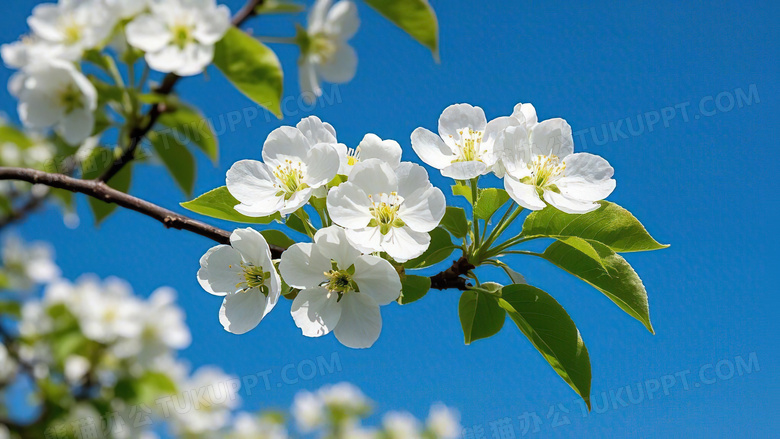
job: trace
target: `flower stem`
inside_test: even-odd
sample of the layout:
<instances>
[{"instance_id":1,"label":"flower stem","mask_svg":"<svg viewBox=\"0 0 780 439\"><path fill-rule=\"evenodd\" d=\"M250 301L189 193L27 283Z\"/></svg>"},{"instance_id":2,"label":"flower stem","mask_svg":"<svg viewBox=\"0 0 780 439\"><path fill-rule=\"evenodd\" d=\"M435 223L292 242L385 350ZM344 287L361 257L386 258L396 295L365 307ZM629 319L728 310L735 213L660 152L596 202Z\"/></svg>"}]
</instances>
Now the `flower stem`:
<instances>
[{"instance_id":1,"label":"flower stem","mask_svg":"<svg viewBox=\"0 0 780 439\"><path fill-rule=\"evenodd\" d=\"M472 248L476 251L480 247L481 243L479 221L477 217L476 218L475 207L478 196L478 183L479 177L477 177L470 180L472 197L471 196L472 211L472 220L474 235L474 241L472 244Z\"/></svg>"},{"instance_id":2,"label":"flower stem","mask_svg":"<svg viewBox=\"0 0 780 439\"><path fill-rule=\"evenodd\" d=\"M298 44L297 38L293 37L284 37L262 36L256 36L256 39L262 42L268 43L289 44Z\"/></svg>"}]
</instances>

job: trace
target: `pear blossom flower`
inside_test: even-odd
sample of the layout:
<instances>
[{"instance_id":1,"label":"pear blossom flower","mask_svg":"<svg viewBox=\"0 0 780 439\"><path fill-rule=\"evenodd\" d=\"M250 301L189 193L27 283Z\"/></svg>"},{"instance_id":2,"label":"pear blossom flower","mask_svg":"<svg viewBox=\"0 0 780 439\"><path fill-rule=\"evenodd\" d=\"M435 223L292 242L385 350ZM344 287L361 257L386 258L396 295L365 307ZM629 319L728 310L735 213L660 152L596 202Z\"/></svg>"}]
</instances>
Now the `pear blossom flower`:
<instances>
[{"instance_id":1,"label":"pear blossom flower","mask_svg":"<svg viewBox=\"0 0 780 439\"><path fill-rule=\"evenodd\" d=\"M219 315L219 319L225 330L235 334L243 334L257 326L260 322L274 307L278 301L281 291L281 280L273 264L269 247L263 235L251 228L233 230L230 239L230 245L219 245L211 248L200 259L200 268L197 275L199 283L208 293L224 297Z\"/></svg>"},{"instance_id":2,"label":"pear blossom flower","mask_svg":"<svg viewBox=\"0 0 780 439\"><path fill-rule=\"evenodd\" d=\"M324 423L326 419L325 406L321 399L313 393L306 391L301 391L296 394L293 402L292 413L295 419L298 429L303 433L309 433Z\"/></svg>"},{"instance_id":3,"label":"pear blossom flower","mask_svg":"<svg viewBox=\"0 0 780 439\"><path fill-rule=\"evenodd\" d=\"M98 48L107 40L113 28L115 22L111 18L110 12L100 0L61 0L57 3L46 3L36 6L27 21L35 37L40 39L53 46L60 58L72 61L77 60L86 50Z\"/></svg>"},{"instance_id":4,"label":"pear blossom flower","mask_svg":"<svg viewBox=\"0 0 780 439\"><path fill-rule=\"evenodd\" d=\"M315 117L310 117L301 121L297 127L281 126L270 133L264 144L262 154L263 162L252 160L242 160L234 164L227 172L227 189L241 203L234 207L238 212L248 216L257 217L267 216L277 212L286 215L294 212L306 204L316 189L324 186L334 178L339 168L339 157L336 147L335 132L330 125L323 123Z\"/></svg>"},{"instance_id":5,"label":"pear blossom flower","mask_svg":"<svg viewBox=\"0 0 780 439\"><path fill-rule=\"evenodd\" d=\"M10 68L19 69L36 62L52 59L62 58L63 48L60 46L54 45L34 35L26 35L17 41L0 46L0 54L5 65Z\"/></svg>"},{"instance_id":6,"label":"pear blossom flower","mask_svg":"<svg viewBox=\"0 0 780 439\"><path fill-rule=\"evenodd\" d=\"M379 306L388 304L400 297L401 283L397 272L389 262L376 256L364 255L347 240L344 230L336 225L318 230L314 237L314 243L297 243L283 253L279 270L288 285L301 290L293 301L291 311L295 323L306 337L317 337L325 335L333 331L339 342L350 348L366 348L372 346L381 332L382 321Z\"/></svg>"},{"instance_id":7,"label":"pear blossom flower","mask_svg":"<svg viewBox=\"0 0 780 439\"><path fill-rule=\"evenodd\" d=\"M420 435L420 425L418 420L414 416L407 412L387 412L383 418L382 423L387 436L390 439L419 439L423 436Z\"/></svg>"},{"instance_id":8,"label":"pear blossom flower","mask_svg":"<svg viewBox=\"0 0 780 439\"><path fill-rule=\"evenodd\" d=\"M388 164L378 159L368 159L355 165L347 181L329 192L327 200L328 211L334 223L346 228L346 235L352 244L365 253L384 251L398 262L404 262L423 254L430 244L429 232L439 224L445 212L446 202L443 193L429 182L427 173L421 166L407 162L401 163L395 170Z\"/></svg>"},{"instance_id":9,"label":"pear blossom flower","mask_svg":"<svg viewBox=\"0 0 780 439\"><path fill-rule=\"evenodd\" d=\"M322 90L320 84L322 80L333 83L344 83L349 81L354 77L357 67L357 56L355 50L348 44L348 40L356 33L360 24L355 4L347 0L342 0L333 4L332 0L317 0L310 10L308 17L308 26L305 37L301 46L302 53L299 61L299 71L300 89L305 100L312 103L317 97L322 95Z\"/></svg>"},{"instance_id":10,"label":"pear blossom flower","mask_svg":"<svg viewBox=\"0 0 780 439\"><path fill-rule=\"evenodd\" d=\"M286 439L289 437L284 426L270 420L263 419L253 414L243 412L236 415L233 424L233 429L227 437L231 439Z\"/></svg>"},{"instance_id":11,"label":"pear blossom flower","mask_svg":"<svg viewBox=\"0 0 780 439\"><path fill-rule=\"evenodd\" d=\"M94 112L97 107L97 91L90 81L69 62L58 60L51 60L30 65L12 77L9 84L9 91L19 99L18 113L25 126L35 129L43 129L53 126L66 142L72 145L79 144L90 136L95 124Z\"/></svg>"},{"instance_id":12,"label":"pear blossom flower","mask_svg":"<svg viewBox=\"0 0 780 439\"><path fill-rule=\"evenodd\" d=\"M145 52L145 58L151 68L163 72L172 72L181 76L191 76L200 73L212 62L214 54L214 45L221 40L230 27L230 11L225 5L217 5L215 0L163 0L149 3L150 12L139 15L132 20L126 27L127 42L132 46Z\"/></svg>"},{"instance_id":13,"label":"pear blossom flower","mask_svg":"<svg viewBox=\"0 0 780 439\"><path fill-rule=\"evenodd\" d=\"M60 276L61 271L54 261L54 250L49 244L41 242L25 243L18 237L10 234L5 240L2 250L3 273L8 281L8 287L12 289L27 290L36 284L45 284L53 281Z\"/></svg>"},{"instance_id":14,"label":"pear blossom flower","mask_svg":"<svg viewBox=\"0 0 780 439\"><path fill-rule=\"evenodd\" d=\"M383 140L375 134L367 133L356 148L348 148L342 144L338 144L337 148L340 158L340 163L339 174L348 176L355 165L361 161L371 159L379 159L390 165L391 169L395 169L401 164L402 149L398 142L389 139Z\"/></svg>"},{"instance_id":15,"label":"pear blossom flower","mask_svg":"<svg viewBox=\"0 0 780 439\"><path fill-rule=\"evenodd\" d=\"M529 103L520 103L516 104L510 117L516 120L516 122L510 123L506 126L523 126L529 133L538 123L538 117L534 106ZM501 150L502 145L494 144L494 154L497 159L490 170L499 178L503 178L506 172L503 160L503 155L508 153Z\"/></svg>"},{"instance_id":16,"label":"pear blossom flower","mask_svg":"<svg viewBox=\"0 0 780 439\"><path fill-rule=\"evenodd\" d=\"M226 374L218 368L211 366L205 366L200 368L188 377L183 377L176 387L182 394L205 395L192 403L197 405L197 409L181 410L172 410L172 429L177 437L215 437L209 434L214 434L229 424L231 410L238 406L241 400L238 390L232 383L240 381L237 377Z\"/></svg>"},{"instance_id":17,"label":"pear blossom flower","mask_svg":"<svg viewBox=\"0 0 780 439\"><path fill-rule=\"evenodd\" d=\"M500 132L509 126L521 125L522 121L517 117L500 117L488 123L484 112L481 108L465 104L455 104L446 108L441 114L438 124L438 135L422 127L415 129L411 136L412 147L423 162L441 171L442 175L458 180L468 180L487 173L496 162L498 158L493 149L495 140Z\"/></svg>"},{"instance_id":18,"label":"pear blossom flower","mask_svg":"<svg viewBox=\"0 0 780 439\"><path fill-rule=\"evenodd\" d=\"M114 14L117 19L120 20L131 18L141 13L146 10L151 0L103 0L109 11Z\"/></svg>"},{"instance_id":19,"label":"pear blossom flower","mask_svg":"<svg viewBox=\"0 0 780 439\"><path fill-rule=\"evenodd\" d=\"M505 188L513 200L523 207L532 210L541 210L549 204L566 213L578 214L593 211L599 207L598 201L604 199L614 190L616 183L612 178L614 171L606 160L598 156L586 153L573 153L573 141L571 128L565 120L557 118L544 121L533 126L529 131L521 126L510 127L501 133L496 142L496 148L501 151L503 165L506 169Z\"/></svg>"},{"instance_id":20,"label":"pear blossom flower","mask_svg":"<svg viewBox=\"0 0 780 439\"><path fill-rule=\"evenodd\" d=\"M455 439L461 436L460 414L455 410L449 408L442 403L438 403L433 405L430 409L429 415L426 423L428 430L432 432L438 439Z\"/></svg>"},{"instance_id":21,"label":"pear blossom flower","mask_svg":"<svg viewBox=\"0 0 780 439\"><path fill-rule=\"evenodd\" d=\"M142 322L143 306L142 302L133 295L130 285L126 282L117 278L109 278L103 281L102 285L89 278L85 278L81 283L76 285L75 289L85 289L90 298L89 300L84 300L80 308L69 307L71 311L78 316L82 331L87 338L104 343L108 343L123 339L131 339L139 336L143 328Z\"/></svg>"}]
</instances>

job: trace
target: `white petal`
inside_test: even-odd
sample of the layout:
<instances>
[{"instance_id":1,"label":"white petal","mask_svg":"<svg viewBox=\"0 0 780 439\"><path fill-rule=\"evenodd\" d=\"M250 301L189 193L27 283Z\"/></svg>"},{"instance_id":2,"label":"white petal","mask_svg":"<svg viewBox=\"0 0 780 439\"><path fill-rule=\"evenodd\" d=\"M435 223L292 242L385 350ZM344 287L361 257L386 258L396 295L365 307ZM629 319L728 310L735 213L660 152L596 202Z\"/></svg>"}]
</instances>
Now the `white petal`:
<instances>
[{"instance_id":1,"label":"white petal","mask_svg":"<svg viewBox=\"0 0 780 439\"><path fill-rule=\"evenodd\" d=\"M404 202L398 212L399 216L409 228L417 232L429 232L439 225L445 213L446 205L446 200L442 191L435 187L430 187L423 191L416 192L413 196L404 200Z\"/></svg>"},{"instance_id":2,"label":"white petal","mask_svg":"<svg viewBox=\"0 0 780 439\"><path fill-rule=\"evenodd\" d=\"M510 196L518 205L531 210L540 210L547 206L539 197L535 186L522 183L510 176L505 176L504 181L506 190Z\"/></svg>"},{"instance_id":3,"label":"white petal","mask_svg":"<svg viewBox=\"0 0 780 439\"><path fill-rule=\"evenodd\" d=\"M303 59L299 64L299 82L301 95L304 99L306 103L310 104L314 102L318 96L322 96L322 91L319 80L316 73L315 66L307 57L303 57Z\"/></svg>"},{"instance_id":4,"label":"white petal","mask_svg":"<svg viewBox=\"0 0 780 439\"><path fill-rule=\"evenodd\" d=\"M300 292L293 301L291 308L291 313L296 325L301 329L304 336L311 337L317 337L328 334L338 325L342 311L342 305L337 300L339 295L335 294L329 294L325 288L320 287L309 289L305 289Z\"/></svg>"},{"instance_id":5,"label":"white petal","mask_svg":"<svg viewBox=\"0 0 780 439\"><path fill-rule=\"evenodd\" d=\"M259 232L251 228L243 228L241 229L235 229L232 233L230 239L231 246L238 251L242 255L244 260L264 269L264 271L273 271L274 269L271 259L270 249L263 235Z\"/></svg>"},{"instance_id":6,"label":"white petal","mask_svg":"<svg viewBox=\"0 0 780 439\"><path fill-rule=\"evenodd\" d=\"M18 111L20 118L25 125L32 128L46 128L55 124L64 116L64 112L62 108L52 102L50 97L43 94L30 92L24 94L18 105Z\"/></svg>"},{"instance_id":7,"label":"white petal","mask_svg":"<svg viewBox=\"0 0 780 439\"><path fill-rule=\"evenodd\" d=\"M239 204L233 207L240 214L251 217L265 217L281 211L285 205L284 197L280 196L272 196L263 199L257 204Z\"/></svg>"},{"instance_id":8,"label":"white petal","mask_svg":"<svg viewBox=\"0 0 780 439\"><path fill-rule=\"evenodd\" d=\"M399 166L401 162L402 150L401 146L395 140L383 140L375 134L367 133L358 146L361 160L378 159L383 161L395 169Z\"/></svg>"},{"instance_id":9,"label":"white petal","mask_svg":"<svg viewBox=\"0 0 780 439\"><path fill-rule=\"evenodd\" d=\"M440 136L444 139L449 138L460 139L459 131L466 129L471 129L477 131L484 131L486 127L487 121L484 112L481 108L464 103L451 105L444 110L440 116L438 128Z\"/></svg>"},{"instance_id":10,"label":"white petal","mask_svg":"<svg viewBox=\"0 0 780 439\"><path fill-rule=\"evenodd\" d=\"M558 118L543 121L532 128L530 132L530 139L532 155L554 155L561 159L573 153L573 143L572 130L569 124L565 120Z\"/></svg>"},{"instance_id":11,"label":"white petal","mask_svg":"<svg viewBox=\"0 0 780 439\"><path fill-rule=\"evenodd\" d=\"M512 116L516 118L523 123L524 126L529 128L533 126L538 123L538 119L535 108L532 104L528 103L523 104L519 102L514 108Z\"/></svg>"},{"instance_id":12,"label":"white petal","mask_svg":"<svg viewBox=\"0 0 780 439\"><path fill-rule=\"evenodd\" d=\"M334 144L328 144L322 143L313 147L308 153L304 162L307 169L303 182L314 188L322 186L331 181L336 175L340 166L340 158Z\"/></svg>"},{"instance_id":13,"label":"white petal","mask_svg":"<svg viewBox=\"0 0 780 439\"><path fill-rule=\"evenodd\" d=\"M333 222L343 227L350 229L365 228L373 217L370 212L371 205L367 194L353 183L348 182L340 185L329 192L327 199L327 208Z\"/></svg>"},{"instance_id":14,"label":"white petal","mask_svg":"<svg viewBox=\"0 0 780 439\"><path fill-rule=\"evenodd\" d=\"M224 298L222 306L220 310L219 319L225 330L235 334L243 334L256 327L262 319L267 313L268 299L258 289L254 288L244 292L234 292L229 294Z\"/></svg>"},{"instance_id":15,"label":"white petal","mask_svg":"<svg viewBox=\"0 0 780 439\"><path fill-rule=\"evenodd\" d=\"M33 9L32 14L27 20L28 25L36 35L46 40L57 42L61 41L64 37L57 24L61 16L60 8L56 5L51 3L39 4Z\"/></svg>"},{"instance_id":16,"label":"white petal","mask_svg":"<svg viewBox=\"0 0 780 439\"><path fill-rule=\"evenodd\" d=\"M489 167L496 163L501 157L500 151L496 151L495 144L500 133L510 126L519 126L520 122L516 118L510 117L500 117L493 120L488 123L482 138L481 146L482 156L482 161L486 163Z\"/></svg>"},{"instance_id":17,"label":"white petal","mask_svg":"<svg viewBox=\"0 0 780 439\"><path fill-rule=\"evenodd\" d=\"M422 166L409 162L405 162L400 164L395 170L396 176L398 183L398 194L405 199L412 197L417 192L421 192L425 191L432 186L429 180L427 171Z\"/></svg>"},{"instance_id":18,"label":"white petal","mask_svg":"<svg viewBox=\"0 0 780 439\"><path fill-rule=\"evenodd\" d=\"M450 165L455 156L451 148L443 141L441 137L424 128L420 127L413 131L411 138L412 148L422 161L431 166L438 169L442 169Z\"/></svg>"},{"instance_id":19,"label":"white petal","mask_svg":"<svg viewBox=\"0 0 780 439\"><path fill-rule=\"evenodd\" d=\"M361 294L366 294L370 296L380 305L385 305L394 301L399 297L401 290L401 283L398 272L395 269L388 261L378 257L367 255L362 255L355 262L355 273L353 278L357 284Z\"/></svg>"},{"instance_id":20,"label":"white petal","mask_svg":"<svg viewBox=\"0 0 780 439\"><path fill-rule=\"evenodd\" d=\"M371 347L378 338L381 332L382 320L378 304L368 295L361 293L348 293L342 297L340 302L341 306L341 316L337 325L334 331L336 338L344 345L351 348L366 348Z\"/></svg>"},{"instance_id":21,"label":"white petal","mask_svg":"<svg viewBox=\"0 0 780 439\"><path fill-rule=\"evenodd\" d=\"M487 173L488 168L486 164L480 161L468 161L464 162L455 162L441 170L442 175L457 180L468 180Z\"/></svg>"},{"instance_id":22,"label":"white petal","mask_svg":"<svg viewBox=\"0 0 780 439\"><path fill-rule=\"evenodd\" d=\"M318 230L314 237L314 241L317 248L324 256L335 261L340 269L346 269L353 265L361 252L350 244L346 237L344 229L337 226L332 226Z\"/></svg>"},{"instance_id":23,"label":"white petal","mask_svg":"<svg viewBox=\"0 0 780 439\"><path fill-rule=\"evenodd\" d=\"M341 40L345 41L352 37L358 30L360 23L356 6L352 1L343 0L338 2L329 10L325 20L325 31L330 34L338 36Z\"/></svg>"},{"instance_id":24,"label":"white petal","mask_svg":"<svg viewBox=\"0 0 780 439\"><path fill-rule=\"evenodd\" d=\"M208 292L215 295L223 296L238 289L237 284L244 280L241 255L238 251L227 245L218 245L208 250L200 259L200 268L197 274L198 281L203 288Z\"/></svg>"},{"instance_id":25,"label":"white petal","mask_svg":"<svg viewBox=\"0 0 780 439\"><path fill-rule=\"evenodd\" d=\"M378 159L369 159L358 163L354 166L349 176L349 182L355 185L364 191L367 195L376 196L380 194L389 194L398 190L398 182L397 177L393 169L387 164Z\"/></svg>"},{"instance_id":26,"label":"white petal","mask_svg":"<svg viewBox=\"0 0 780 439\"><path fill-rule=\"evenodd\" d=\"M267 165L261 162L253 160L242 160L233 164L226 174L226 186L231 195L240 201L244 204L261 206L279 203L275 200L278 190L274 184L276 179L271 168Z\"/></svg>"},{"instance_id":27,"label":"white petal","mask_svg":"<svg viewBox=\"0 0 780 439\"><path fill-rule=\"evenodd\" d=\"M403 227L399 228L392 228L384 238L382 245L383 250L395 260L402 263L421 255L426 251L430 244L430 237L428 233L417 232L408 227Z\"/></svg>"},{"instance_id":28,"label":"white petal","mask_svg":"<svg viewBox=\"0 0 780 439\"><path fill-rule=\"evenodd\" d=\"M516 172L521 172L524 176L528 171L527 163L531 161L531 153L528 133L523 127L517 126L513 126L506 129L499 134L494 145L494 153L502 165L504 171L520 179L522 175L517 175Z\"/></svg>"},{"instance_id":29,"label":"white petal","mask_svg":"<svg viewBox=\"0 0 780 439\"><path fill-rule=\"evenodd\" d=\"M288 126L282 126L273 130L268 136L263 146L262 154L264 162L272 166L284 165L286 160L290 160L294 163L305 161L311 147L309 142L301 131L294 127Z\"/></svg>"},{"instance_id":30,"label":"white petal","mask_svg":"<svg viewBox=\"0 0 780 439\"><path fill-rule=\"evenodd\" d=\"M598 156L586 153L578 153L567 156L563 161L566 166L564 177L558 179L555 183L558 187L562 195L572 199L584 201L600 201L610 195L615 188L616 184L615 180L611 178L615 172L606 160Z\"/></svg>"},{"instance_id":31,"label":"white petal","mask_svg":"<svg viewBox=\"0 0 780 439\"><path fill-rule=\"evenodd\" d=\"M154 15L144 14L137 17L128 23L125 30L127 41L131 46L147 52L157 52L168 46L171 41L172 37L164 21Z\"/></svg>"},{"instance_id":32,"label":"white petal","mask_svg":"<svg viewBox=\"0 0 780 439\"><path fill-rule=\"evenodd\" d=\"M345 233L349 242L363 253L370 253L382 251L382 245L383 235L382 235L379 227L365 227L367 228L347 229Z\"/></svg>"},{"instance_id":33,"label":"white petal","mask_svg":"<svg viewBox=\"0 0 780 439\"><path fill-rule=\"evenodd\" d=\"M328 82L335 83L344 83L353 79L357 71L358 59L355 50L347 44L341 44L333 54L328 58L326 62L322 63L317 66L317 70L320 76Z\"/></svg>"},{"instance_id":34,"label":"white petal","mask_svg":"<svg viewBox=\"0 0 780 439\"><path fill-rule=\"evenodd\" d=\"M94 116L91 111L84 109L75 109L65 116L58 126L58 130L65 141L71 145L80 145L86 139L91 136L94 126Z\"/></svg>"},{"instance_id":35,"label":"white petal","mask_svg":"<svg viewBox=\"0 0 780 439\"><path fill-rule=\"evenodd\" d=\"M186 54L178 46L168 45L157 51L146 53L145 58L150 67L155 70L166 73L170 73L175 71L181 66L186 64L187 62Z\"/></svg>"},{"instance_id":36,"label":"white petal","mask_svg":"<svg viewBox=\"0 0 780 439\"><path fill-rule=\"evenodd\" d=\"M220 5L213 10L201 15L201 21L198 22L194 31L193 36L201 43L207 45L212 45L221 40L231 25L229 8L225 5Z\"/></svg>"},{"instance_id":37,"label":"white petal","mask_svg":"<svg viewBox=\"0 0 780 439\"><path fill-rule=\"evenodd\" d=\"M316 116L310 116L302 119L296 126L308 141L310 146L313 146L319 143L337 144L337 141L335 131L331 125L323 122Z\"/></svg>"},{"instance_id":38,"label":"white petal","mask_svg":"<svg viewBox=\"0 0 780 439\"><path fill-rule=\"evenodd\" d=\"M301 208L306 205L311 197L313 190L310 188L306 188L295 192L292 197L284 201L284 205L280 210L281 215L287 215L293 213Z\"/></svg>"},{"instance_id":39,"label":"white petal","mask_svg":"<svg viewBox=\"0 0 780 439\"><path fill-rule=\"evenodd\" d=\"M204 71L208 65L212 62L214 54L214 46L193 43L186 46L183 51L183 63L177 67L173 72L180 76L190 76L198 74Z\"/></svg>"},{"instance_id":40,"label":"white petal","mask_svg":"<svg viewBox=\"0 0 780 439\"><path fill-rule=\"evenodd\" d=\"M319 285L326 280L324 273L331 270L331 261L320 253L311 243L298 243L287 249L282 255L279 270L286 283L292 287L301 289L312 288Z\"/></svg>"},{"instance_id":41,"label":"white petal","mask_svg":"<svg viewBox=\"0 0 780 439\"><path fill-rule=\"evenodd\" d=\"M601 206L597 203L585 201L574 200L560 194L545 189L544 194L544 199L549 203L562 212L573 214L580 214L589 212L597 209Z\"/></svg>"},{"instance_id":42,"label":"white petal","mask_svg":"<svg viewBox=\"0 0 780 439\"><path fill-rule=\"evenodd\" d=\"M315 33L324 29L327 14L330 8L331 8L332 0L316 0L310 9L307 20L308 29L310 33Z\"/></svg>"}]
</instances>

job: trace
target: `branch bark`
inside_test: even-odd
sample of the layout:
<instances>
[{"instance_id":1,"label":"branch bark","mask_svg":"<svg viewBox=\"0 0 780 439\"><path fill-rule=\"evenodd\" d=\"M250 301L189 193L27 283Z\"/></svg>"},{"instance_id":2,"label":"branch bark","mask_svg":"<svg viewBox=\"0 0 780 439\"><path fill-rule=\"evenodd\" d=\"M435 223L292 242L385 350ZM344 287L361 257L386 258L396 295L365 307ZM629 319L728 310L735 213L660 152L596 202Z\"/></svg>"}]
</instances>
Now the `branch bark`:
<instances>
[{"instance_id":1,"label":"branch bark","mask_svg":"<svg viewBox=\"0 0 780 439\"><path fill-rule=\"evenodd\" d=\"M147 201L112 188L102 181L80 179L61 174L49 173L32 169L7 167L0 167L0 180L16 180L58 188L85 195L135 211L160 221L165 227L189 231L213 240L221 244L229 244L230 232L177 213ZM462 276L475 267L463 257L453 263L451 267L431 277L431 288L440 290L451 289L465 290L468 286L467 281ZM285 249L271 244L271 251L274 258L279 258Z\"/></svg>"}]
</instances>

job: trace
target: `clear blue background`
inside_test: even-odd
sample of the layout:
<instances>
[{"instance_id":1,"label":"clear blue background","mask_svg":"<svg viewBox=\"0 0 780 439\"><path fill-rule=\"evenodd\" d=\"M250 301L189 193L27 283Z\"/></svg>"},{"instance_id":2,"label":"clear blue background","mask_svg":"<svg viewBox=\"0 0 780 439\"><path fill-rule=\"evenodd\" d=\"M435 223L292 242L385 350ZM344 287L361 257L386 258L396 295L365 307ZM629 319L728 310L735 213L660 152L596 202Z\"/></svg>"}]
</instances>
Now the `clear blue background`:
<instances>
[{"instance_id":1,"label":"clear blue background","mask_svg":"<svg viewBox=\"0 0 780 439\"><path fill-rule=\"evenodd\" d=\"M630 209L660 241L673 245L668 250L627 256L647 286L655 337L594 289L540 261L518 258L510 263L532 283L557 297L578 325L592 357L594 403L603 411L583 418L572 392L510 323L495 337L464 347L457 312L458 293L433 291L415 305L383 307L384 331L372 350L346 350L331 336L315 339L303 338L289 316L289 302L282 302L257 329L240 337L224 332L216 319L220 299L202 292L195 279L199 256L214 243L190 233L166 230L153 220L129 211L119 211L95 231L84 198L78 200L82 226L67 230L55 208L48 208L18 229L25 238L53 241L65 276L74 279L86 271L128 278L141 296L164 284L177 288L193 334L193 344L182 354L196 366L213 363L238 376L271 369L271 388L244 397L247 408L289 405L296 391L344 380L354 382L378 402L378 409L406 408L423 417L432 401L441 400L462 410L464 427L481 426L486 437L495 437L489 422L510 417L517 437L521 435L519 416L534 411L542 419L539 435L565 437L735 437L749 432L765 438L776 433L780 383L778 372L777 206L778 48L778 2L593 2L589 5L553 2L433 0L441 25L441 63L437 65L427 51L361 3L362 27L353 41L360 57L356 79L338 88L336 103L316 108L313 113L336 126L340 141L354 147L366 131L401 142L406 160L415 160L408 136L417 125L435 129L439 114L449 103L466 102L483 107L490 118L509 113L516 102L533 102L541 118L564 117L576 131L594 127L600 140L602 124L691 101L687 123L678 110L675 118L639 135L597 145L589 134L574 147L604 156L615 167L618 187L609 199ZM669 392L627 407L605 410L600 393L690 369L695 382L700 367L755 352L761 370L684 391L679 382ZM224 173L235 160L260 157L262 143L269 130L311 114L290 103L291 114L282 122L260 118L221 135L221 157L216 167L200 156L197 194L224 184ZM214 118L251 104L211 68L208 76L182 80L178 92ZM131 193L175 210L184 198L161 168L137 168ZM282 366L338 353L343 371L279 387ZM759 94L752 104L704 117L697 110L701 99L753 85ZM0 19L0 40L7 43L26 31L25 18L36 1L15 0ZM286 70L285 96L297 96L296 47L275 46ZM249 23L257 35L292 35L292 18L260 18ZM569 409L570 424L553 428L548 407L560 403ZM3 91L2 109L13 115L15 102ZM433 181L445 189L450 182L431 172ZM240 0L227 2L235 12ZM12 73L2 68L1 82Z\"/></svg>"}]
</instances>

